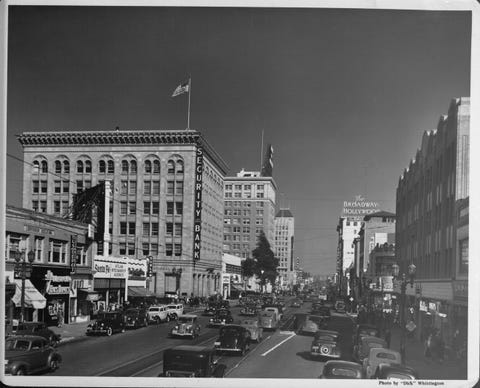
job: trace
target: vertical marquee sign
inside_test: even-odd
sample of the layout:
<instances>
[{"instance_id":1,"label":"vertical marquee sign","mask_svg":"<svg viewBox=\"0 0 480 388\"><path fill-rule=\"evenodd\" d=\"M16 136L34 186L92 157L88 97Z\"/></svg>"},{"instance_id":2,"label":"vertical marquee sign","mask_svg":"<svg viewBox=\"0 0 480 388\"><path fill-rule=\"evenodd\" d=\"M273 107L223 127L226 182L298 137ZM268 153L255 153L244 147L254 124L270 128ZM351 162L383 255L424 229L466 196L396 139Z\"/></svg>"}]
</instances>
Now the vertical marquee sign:
<instances>
[{"instance_id":1,"label":"vertical marquee sign","mask_svg":"<svg viewBox=\"0 0 480 388\"><path fill-rule=\"evenodd\" d=\"M70 256L71 272L73 275L76 271L77 259L78 252L77 254L77 240L78 236L76 235L71 235L70 248Z\"/></svg>"},{"instance_id":2,"label":"vertical marquee sign","mask_svg":"<svg viewBox=\"0 0 480 388\"><path fill-rule=\"evenodd\" d=\"M203 147L198 147L196 151L195 168L195 180L194 197L194 234L193 253L193 257L194 261L200 260L201 225L202 197L203 175Z\"/></svg>"}]
</instances>

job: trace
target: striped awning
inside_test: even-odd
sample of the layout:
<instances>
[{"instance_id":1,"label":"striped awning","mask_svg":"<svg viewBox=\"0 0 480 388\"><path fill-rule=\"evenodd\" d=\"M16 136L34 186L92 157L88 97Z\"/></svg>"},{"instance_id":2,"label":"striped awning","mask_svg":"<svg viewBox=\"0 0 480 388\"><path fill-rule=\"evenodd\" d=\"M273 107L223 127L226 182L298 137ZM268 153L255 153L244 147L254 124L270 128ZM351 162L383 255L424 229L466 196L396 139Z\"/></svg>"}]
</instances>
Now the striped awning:
<instances>
[{"instance_id":1,"label":"striped awning","mask_svg":"<svg viewBox=\"0 0 480 388\"><path fill-rule=\"evenodd\" d=\"M34 286L29 279L25 279L25 307L29 308L40 309L44 309L46 306L46 299ZM17 307L21 307L22 283L22 279L14 279L16 286L15 294L12 298L12 300Z\"/></svg>"}]
</instances>

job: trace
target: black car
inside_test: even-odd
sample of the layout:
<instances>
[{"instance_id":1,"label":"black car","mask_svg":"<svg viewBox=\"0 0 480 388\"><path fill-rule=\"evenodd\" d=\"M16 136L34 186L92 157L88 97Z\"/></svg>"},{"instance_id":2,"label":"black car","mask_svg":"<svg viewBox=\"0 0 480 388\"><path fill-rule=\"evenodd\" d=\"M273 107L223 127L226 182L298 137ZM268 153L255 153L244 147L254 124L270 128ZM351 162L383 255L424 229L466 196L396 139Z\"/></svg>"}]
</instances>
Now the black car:
<instances>
[{"instance_id":1,"label":"black car","mask_svg":"<svg viewBox=\"0 0 480 388\"><path fill-rule=\"evenodd\" d=\"M33 335L40 336L44 338L48 341L50 345L56 347L62 337L58 334L57 334L47 327L46 323L40 322L20 322L17 327L14 333L16 335Z\"/></svg>"},{"instance_id":2,"label":"black car","mask_svg":"<svg viewBox=\"0 0 480 388\"><path fill-rule=\"evenodd\" d=\"M126 310L125 314L126 322L126 328L132 328L136 329L136 328L148 326L148 319L147 317L148 315L145 309L137 308L131 308Z\"/></svg>"},{"instance_id":3,"label":"black car","mask_svg":"<svg viewBox=\"0 0 480 388\"><path fill-rule=\"evenodd\" d=\"M250 345L250 340L251 336L250 331L246 328L242 326L238 325L226 325L220 329L219 335L218 339L214 342L215 349L220 352L234 352L239 353L243 356L249 349Z\"/></svg>"},{"instance_id":4,"label":"black car","mask_svg":"<svg viewBox=\"0 0 480 388\"><path fill-rule=\"evenodd\" d=\"M373 377L375 379L391 379L414 380L419 379L418 372L413 368L405 365L397 364L385 364L387 363L378 365L376 372Z\"/></svg>"},{"instance_id":5,"label":"black car","mask_svg":"<svg viewBox=\"0 0 480 388\"><path fill-rule=\"evenodd\" d=\"M250 303L250 304L245 305L240 311L240 315L247 316L254 316L258 315L258 310L255 305Z\"/></svg>"},{"instance_id":6,"label":"black car","mask_svg":"<svg viewBox=\"0 0 480 388\"><path fill-rule=\"evenodd\" d=\"M318 378L329 379L362 379L366 378L365 373L361 364L353 362L340 360L329 360L324 365L322 375Z\"/></svg>"},{"instance_id":7,"label":"black car","mask_svg":"<svg viewBox=\"0 0 480 388\"><path fill-rule=\"evenodd\" d=\"M203 315L211 316L215 315L216 312L219 307L217 303L208 303L205 309L204 310Z\"/></svg>"},{"instance_id":8,"label":"black car","mask_svg":"<svg viewBox=\"0 0 480 388\"><path fill-rule=\"evenodd\" d=\"M213 318L210 319L209 324L210 327L215 327L224 325L229 324L233 322L233 318L231 313L229 310L225 309L219 309L221 310L217 310Z\"/></svg>"},{"instance_id":9,"label":"black car","mask_svg":"<svg viewBox=\"0 0 480 388\"><path fill-rule=\"evenodd\" d=\"M164 351L163 364L163 372L159 377L223 377L226 369L226 365L217 363L215 356L215 350L209 347L190 345L181 345L168 349Z\"/></svg>"},{"instance_id":10,"label":"black car","mask_svg":"<svg viewBox=\"0 0 480 388\"><path fill-rule=\"evenodd\" d=\"M97 319L93 324L88 324L86 333L87 335L104 334L110 336L115 332L124 332L126 327L125 322L125 317L123 313L119 312L107 312L99 315Z\"/></svg>"},{"instance_id":11,"label":"black car","mask_svg":"<svg viewBox=\"0 0 480 388\"><path fill-rule=\"evenodd\" d=\"M330 309L327 307L323 305L319 304L315 304L312 306L311 313L313 315L320 316L325 318L329 318L331 315Z\"/></svg>"},{"instance_id":12,"label":"black car","mask_svg":"<svg viewBox=\"0 0 480 388\"><path fill-rule=\"evenodd\" d=\"M361 342L361 338L363 337L370 336L380 337L380 331L375 325L369 324L360 324L356 327L353 339L353 354L354 358L358 360L358 349Z\"/></svg>"}]
</instances>

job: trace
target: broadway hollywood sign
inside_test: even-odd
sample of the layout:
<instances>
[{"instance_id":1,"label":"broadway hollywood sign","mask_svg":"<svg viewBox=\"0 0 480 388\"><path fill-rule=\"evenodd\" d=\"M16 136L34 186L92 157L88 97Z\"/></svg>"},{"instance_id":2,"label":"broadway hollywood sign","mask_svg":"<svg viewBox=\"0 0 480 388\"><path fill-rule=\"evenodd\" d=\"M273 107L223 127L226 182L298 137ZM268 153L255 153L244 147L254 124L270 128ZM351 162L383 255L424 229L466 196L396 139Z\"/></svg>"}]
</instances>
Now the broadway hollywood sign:
<instances>
[{"instance_id":1,"label":"broadway hollywood sign","mask_svg":"<svg viewBox=\"0 0 480 388\"><path fill-rule=\"evenodd\" d=\"M367 215L379 211L379 202L373 202L367 201L360 195L356 195L354 201L343 201L342 217L351 219L360 220Z\"/></svg>"}]
</instances>

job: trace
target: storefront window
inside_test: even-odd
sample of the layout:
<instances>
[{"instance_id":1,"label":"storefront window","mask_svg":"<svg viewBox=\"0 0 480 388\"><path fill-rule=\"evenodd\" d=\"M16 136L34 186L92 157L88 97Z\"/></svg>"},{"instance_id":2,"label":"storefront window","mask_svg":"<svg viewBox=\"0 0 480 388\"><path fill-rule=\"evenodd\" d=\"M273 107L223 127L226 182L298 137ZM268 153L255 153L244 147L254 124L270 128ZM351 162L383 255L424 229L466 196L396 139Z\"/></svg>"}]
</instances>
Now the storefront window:
<instances>
[{"instance_id":1,"label":"storefront window","mask_svg":"<svg viewBox=\"0 0 480 388\"><path fill-rule=\"evenodd\" d=\"M58 263L65 263L66 261L66 249L67 243L63 241L57 240L53 240L53 238L50 242L49 262Z\"/></svg>"},{"instance_id":2,"label":"storefront window","mask_svg":"<svg viewBox=\"0 0 480 388\"><path fill-rule=\"evenodd\" d=\"M460 256L459 271L460 273L464 274L468 272L468 258L469 240L467 237L466 239L460 240L459 243L459 247L460 253L459 251Z\"/></svg>"}]
</instances>

